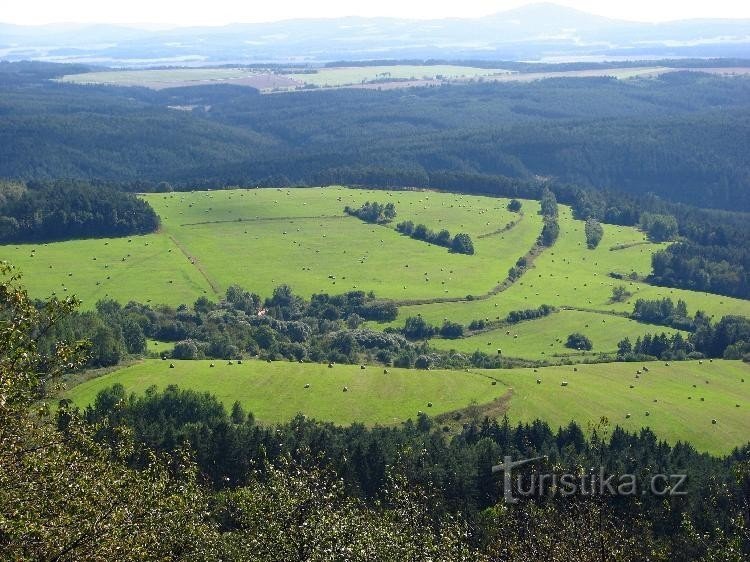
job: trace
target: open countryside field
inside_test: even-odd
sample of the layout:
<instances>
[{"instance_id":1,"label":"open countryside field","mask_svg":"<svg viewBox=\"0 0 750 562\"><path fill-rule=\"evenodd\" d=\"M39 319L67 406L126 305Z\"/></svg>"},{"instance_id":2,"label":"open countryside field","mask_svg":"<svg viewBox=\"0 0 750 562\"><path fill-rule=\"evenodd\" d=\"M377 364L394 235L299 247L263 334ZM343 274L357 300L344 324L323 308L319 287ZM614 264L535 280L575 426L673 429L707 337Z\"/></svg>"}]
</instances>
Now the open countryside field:
<instances>
[{"instance_id":1,"label":"open countryside field","mask_svg":"<svg viewBox=\"0 0 750 562\"><path fill-rule=\"evenodd\" d=\"M444 80L467 79L500 75L510 75L509 71L501 69L490 69L450 65L429 65L425 66L409 65L390 65L384 66L345 67L323 68L312 74L308 73L292 74L291 77L298 81L322 87L331 87L352 85L375 81L402 80Z\"/></svg>"},{"instance_id":2,"label":"open countryside field","mask_svg":"<svg viewBox=\"0 0 750 562\"><path fill-rule=\"evenodd\" d=\"M669 72L687 69L678 69L661 66L649 66L626 68L551 71L547 72L519 72L496 68L490 69L456 65L385 65L377 66L318 68L311 72L283 73L260 69L244 68L220 68L202 67L158 69L101 71L67 75L59 80L66 82L84 84L105 84L121 86L138 86L156 89L212 84L230 84L251 86L264 92L277 91L293 91L308 86L329 88L373 86L392 87L408 87L448 82L459 83L471 80L528 82L550 78L581 78L606 76L622 79L657 76ZM698 71L729 75L744 73L746 69L736 68L696 69Z\"/></svg>"},{"instance_id":3,"label":"open countryside field","mask_svg":"<svg viewBox=\"0 0 750 562\"><path fill-rule=\"evenodd\" d=\"M536 258L534 265L520 280L507 290L486 300L480 300L401 307L399 317L392 325L403 325L404 318L420 315L431 324L441 325L444 318L466 324L475 319L494 320L504 318L509 311L533 308L545 304L560 307L572 307L609 312L631 312L636 298L655 299L666 297L685 300L691 315L697 310L704 310L717 320L723 315L733 314L750 315L750 301L694 291L653 286L635 281L613 279L608 275L612 272L623 274L635 273L643 277L650 272L651 255L663 246L647 242L644 234L635 228L604 224L604 238L595 250L587 249L584 231L584 222L573 219L570 208L560 205L560 235L555 245ZM611 303L612 287L623 284L633 295L623 302Z\"/></svg>"},{"instance_id":4,"label":"open countryside field","mask_svg":"<svg viewBox=\"0 0 750 562\"><path fill-rule=\"evenodd\" d=\"M434 415L463 408L476 401L482 414L499 415L507 414L513 423L541 418L555 428L575 420L584 427L607 416L612 426L619 425L631 431L651 427L659 438L672 442L689 440L699 450L723 454L747 441L750 424L750 366L737 361L695 361L666 364L660 362L646 363L649 370L635 378L635 372L642 364L623 363L556 367L481 371L420 371L389 368L386 375L381 368L337 365L332 368L317 364L247 361L240 365L217 361L214 369L208 361L175 361L173 370L166 361L148 360L142 363L84 382L69 391L68 395L77 405L84 406L93 401L98 391L115 383L122 383L128 391L141 392L152 385L162 388L170 384L215 394L229 408L236 399L261 422L272 423L288 420L299 412L316 419L339 423L392 424L416 417L419 410Z\"/></svg>"},{"instance_id":5,"label":"open countryside field","mask_svg":"<svg viewBox=\"0 0 750 562\"><path fill-rule=\"evenodd\" d=\"M548 319L511 327L520 337L505 345L504 329L460 340L433 340L436 347L470 352L477 349L492 353L502 347L504 355L539 360L570 353L560 343L574 329L591 335L595 353L612 352L620 338L671 330L600 313L631 312L635 298L683 298L691 314L702 308L717 319L726 314L750 315L750 301L612 279L610 272L649 274L651 254L663 246L646 242L643 233L634 228L604 225L605 235L597 250L587 250L582 221L573 220L569 207L560 206L560 236L555 245L537 257L531 269L505 291L483 298L506 279L508 269L532 247L541 229L538 201L524 201L521 213L507 211L507 199L421 191L371 191L334 187L301 189L261 189L152 194L145 196L163 219L159 233L137 237L1 246L0 258L20 267L30 294L36 297L78 295L87 309L103 298L168 305L191 304L203 294L217 301L233 283L266 297L280 284L288 283L296 293L309 298L314 293L335 294L357 289L405 303L425 301L429 304L401 306L395 325L400 327L407 317L421 314L428 322L440 326L445 318L466 324L476 319L500 320L513 310L535 308L542 304L586 310L560 312ZM343 214L345 204L355 208L367 201L393 202L398 213L395 222L408 219L436 230L447 228L451 233L468 232L474 240L475 255L463 255L401 235L392 224L380 227ZM633 293L624 303L610 303L613 286L623 284ZM452 299L457 302L433 302L437 299ZM608 325L618 330L593 328Z\"/></svg>"},{"instance_id":6,"label":"open countryside field","mask_svg":"<svg viewBox=\"0 0 750 562\"><path fill-rule=\"evenodd\" d=\"M565 357L577 359L589 358L603 354L615 355L617 348L617 343L626 336L633 341L644 334L644 324L633 320L614 315L574 310L562 310L546 317L526 321L459 339L434 339L430 342L432 347L448 351L453 350L468 354L478 350L493 354L501 351L503 356L552 361ZM593 350L586 352L577 351L565 347L566 336L574 332L581 332L593 342ZM671 336L677 330L653 326L652 330L659 333L664 332Z\"/></svg>"}]
</instances>

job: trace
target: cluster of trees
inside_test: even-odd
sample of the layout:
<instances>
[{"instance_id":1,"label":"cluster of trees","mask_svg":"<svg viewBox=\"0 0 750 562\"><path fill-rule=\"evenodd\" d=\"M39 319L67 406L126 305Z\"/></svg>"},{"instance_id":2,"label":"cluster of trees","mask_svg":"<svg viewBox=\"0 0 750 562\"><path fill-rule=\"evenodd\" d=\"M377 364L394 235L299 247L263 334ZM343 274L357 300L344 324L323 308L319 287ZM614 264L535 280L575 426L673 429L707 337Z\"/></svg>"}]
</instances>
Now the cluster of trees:
<instances>
[{"instance_id":1,"label":"cluster of trees","mask_svg":"<svg viewBox=\"0 0 750 562\"><path fill-rule=\"evenodd\" d=\"M583 334L578 332L575 332L568 335L565 346L571 349L588 351L593 349L593 345L591 341L588 337Z\"/></svg>"},{"instance_id":2,"label":"cluster of trees","mask_svg":"<svg viewBox=\"0 0 750 562\"><path fill-rule=\"evenodd\" d=\"M666 249L652 255L652 273L649 280L656 284L683 288L745 298L750 297L750 248L741 246L743 238L732 242L727 242L727 246L703 245L689 241L672 244ZM750 237L746 236L744 242L750 241Z\"/></svg>"},{"instance_id":3,"label":"cluster of trees","mask_svg":"<svg viewBox=\"0 0 750 562\"><path fill-rule=\"evenodd\" d=\"M696 314L696 320L691 319L688 313L687 306L684 300L678 299L676 305L671 298L665 297L665 298L653 300L641 299L636 299L631 317L636 320L647 323L668 326L683 330L693 331L697 324L701 324L703 320L704 314L699 311Z\"/></svg>"},{"instance_id":4,"label":"cluster of trees","mask_svg":"<svg viewBox=\"0 0 750 562\"><path fill-rule=\"evenodd\" d=\"M77 181L31 182L27 183L0 181L0 242L32 242L92 237L121 236L153 232L159 227L159 219L149 204L130 193Z\"/></svg>"},{"instance_id":5,"label":"cluster of trees","mask_svg":"<svg viewBox=\"0 0 750 562\"><path fill-rule=\"evenodd\" d=\"M670 337L665 334L647 334L633 342L625 338L618 343L618 357L624 360L638 360L652 358L682 360L688 358L718 358L750 360L750 319L738 316L725 316L715 325L703 314L697 313L694 319L695 331L686 338L679 332Z\"/></svg>"},{"instance_id":6,"label":"cluster of trees","mask_svg":"<svg viewBox=\"0 0 750 562\"><path fill-rule=\"evenodd\" d=\"M558 206L556 196L550 189L545 187L542 193L540 201L541 213L543 216L543 226L539 241L540 244L548 247L553 245L559 236L558 211Z\"/></svg>"},{"instance_id":7,"label":"cluster of trees","mask_svg":"<svg viewBox=\"0 0 750 562\"><path fill-rule=\"evenodd\" d=\"M595 249L599 244L604 234L603 228L597 219L590 217L585 221L585 235L588 249Z\"/></svg>"},{"instance_id":8,"label":"cluster of trees","mask_svg":"<svg viewBox=\"0 0 750 562\"><path fill-rule=\"evenodd\" d=\"M395 204L391 203L382 204L377 202L372 202L367 201L359 209L354 209L348 206L344 208L345 213L359 218L364 221L372 223L381 224L392 221L396 216Z\"/></svg>"},{"instance_id":9,"label":"cluster of trees","mask_svg":"<svg viewBox=\"0 0 750 562\"><path fill-rule=\"evenodd\" d=\"M509 211L517 213L521 211L522 205L522 204L519 200L514 198L508 203L507 208Z\"/></svg>"},{"instance_id":10,"label":"cluster of trees","mask_svg":"<svg viewBox=\"0 0 750 562\"><path fill-rule=\"evenodd\" d=\"M656 242L662 242L671 240L676 236L679 230L677 221L674 216L663 214L646 213L641 214L639 221L639 225L642 230L647 233L650 240Z\"/></svg>"},{"instance_id":11,"label":"cluster of trees","mask_svg":"<svg viewBox=\"0 0 750 562\"><path fill-rule=\"evenodd\" d=\"M471 255L475 253L471 237L465 233L459 233L453 238L447 229L443 229L436 233L423 224L419 224L415 225L411 219L397 224L396 229L397 231L414 239L449 248L454 252Z\"/></svg>"}]
</instances>

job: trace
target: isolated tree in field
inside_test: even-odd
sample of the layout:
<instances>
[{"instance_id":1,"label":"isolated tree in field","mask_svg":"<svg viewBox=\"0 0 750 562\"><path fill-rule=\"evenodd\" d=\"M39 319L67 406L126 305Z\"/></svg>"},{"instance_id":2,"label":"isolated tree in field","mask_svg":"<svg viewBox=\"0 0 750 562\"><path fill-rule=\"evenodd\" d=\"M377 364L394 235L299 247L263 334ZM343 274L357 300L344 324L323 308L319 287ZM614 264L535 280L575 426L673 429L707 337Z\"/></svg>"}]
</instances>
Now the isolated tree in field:
<instances>
[{"instance_id":1,"label":"isolated tree in field","mask_svg":"<svg viewBox=\"0 0 750 562\"><path fill-rule=\"evenodd\" d=\"M611 299L610 297L611 302L623 302L633 294L627 290L627 288L623 285L618 285L613 287L612 292Z\"/></svg>"},{"instance_id":2,"label":"isolated tree in field","mask_svg":"<svg viewBox=\"0 0 750 562\"><path fill-rule=\"evenodd\" d=\"M591 340L586 336L578 332L576 332L569 335L566 342L565 346L572 349L581 350L591 350L593 347Z\"/></svg>"},{"instance_id":3,"label":"isolated tree in field","mask_svg":"<svg viewBox=\"0 0 750 562\"><path fill-rule=\"evenodd\" d=\"M590 250L596 248L600 242L604 234L603 226L594 218L588 218L585 224L585 231L587 246Z\"/></svg>"},{"instance_id":4,"label":"isolated tree in field","mask_svg":"<svg viewBox=\"0 0 750 562\"><path fill-rule=\"evenodd\" d=\"M473 243L470 236L465 233L460 233L455 236L451 245L451 248L454 252L459 253L471 255L474 254L474 250Z\"/></svg>"},{"instance_id":5,"label":"isolated tree in field","mask_svg":"<svg viewBox=\"0 0 750 562\"><path fill-rule=\"evenodd\" d=\"M512 212L518 212L522 209L522 205L520 201L516 199L512 199L507 206L507 209Z\"/></svg>"}]
</instances>

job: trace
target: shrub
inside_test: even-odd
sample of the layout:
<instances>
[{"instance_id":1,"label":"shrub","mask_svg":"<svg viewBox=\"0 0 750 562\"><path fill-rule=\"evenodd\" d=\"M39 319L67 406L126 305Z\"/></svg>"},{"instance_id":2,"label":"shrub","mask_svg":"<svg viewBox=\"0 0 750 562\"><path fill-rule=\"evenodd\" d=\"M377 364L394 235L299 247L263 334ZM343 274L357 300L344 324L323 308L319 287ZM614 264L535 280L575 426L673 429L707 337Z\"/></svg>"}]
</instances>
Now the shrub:
<instances>
[{"instance_id":1,"label":"shrub","mask_svg":"<svg viewBox=\"0 0 750 562\"><path fill-rule=\"evenodd\" d=\"M576 332L569 335L566 342L565 346L572 349L581 350L590 350L594 347L590 339L584 335L578 332Z\"/></svg>"}]
</instances>

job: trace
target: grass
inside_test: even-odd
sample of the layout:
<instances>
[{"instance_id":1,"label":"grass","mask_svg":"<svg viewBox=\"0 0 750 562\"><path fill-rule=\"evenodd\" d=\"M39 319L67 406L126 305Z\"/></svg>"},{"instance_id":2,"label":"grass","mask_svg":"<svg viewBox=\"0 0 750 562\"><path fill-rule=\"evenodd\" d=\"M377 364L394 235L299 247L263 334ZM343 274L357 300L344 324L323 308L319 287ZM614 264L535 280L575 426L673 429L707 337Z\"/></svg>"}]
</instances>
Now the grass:
<instances>
[{"instance_id":1,"label":"grass","mask_svg":"<svg viewBox=\"0 0 750 562\"><path fill-rule=\"evenodd\" d=\"M129 391L142 392L151 385L163 388L169 384L214 393L228 408L237 399L263 423L275 423L290 419L299 412L316 419L337 423L394 424L412 418L421 410L433 416L466 407L473 401L487 405L479 408L484 414L497 415L507 414L513 423L544 419L554 428L575 420L584 427L607 416L612 426L619 425L631 431L651 427L658 437L670 442L689 441L700 450L722 455L747 442L750 423L750 366L737 361L674 362L668 367L662 362L647 363L649 371L635 378L635 372L643 364L625 363L585 365L546 368L478 371L420 371L389 368L385 375L382 368L337 365L330 369L324 365L275 362L244 361L240 366L218 361L213 369L208 361L175 361L173 370L166 361L148 360L80 384L69 391L68 396L81 407L91 403L99 390L119 382Z\"/></svg>"},{"instance_id":2,"label":"grass","mask_svg":"<svg viewBox=\"0 0 750 562\"><path fill-rule=\"evenodd\" d=\"M636 338L650 332L673 334L676 330L667 328L650 326L622 317L591 312L572 310L563 310L543 318L523 322L498 329L455 340L441 339L434 339L430 342L432 347L445 350L454 350L464 353L471 353L477 350L492 354L501 348L503 356L554 361L570 355L580 359L601 354L614 354L617 350L617 343L625 337L629 337L633 343ZM567 336L574 332L579 332L589 337L593 344L593 350L584 354L564 346Z\"/></svg>"},{"instance_id":3,"label":"grass","mask_svg":"<svg viewBox=\"0 0 750 562\"><path fill-rule=\"evenodd\" d=\"M389 65L387 66L352 67L323 68L314 73L291 74L291 77L301 82L323 87L332 87L359 84L381 79L434 80L439 76L445 79L455 79L483 77L499 74L507 74L508 71L500 69L487 69L464 66L444 65L425 66L411 65Z\"/></svg>"},{"instance_id":4,"label":"grass","mask_svg":"<svg viewBox=\"0 0 750 562\"><path fill-rule=\"evenodd\" d=\"M93 72L63 76L60 80L64 82L92 84L92 83L117 85L122 86L141 86L155 82L162 83L205 82L222 81L236 79L254 75L258 72L249 69L233 68L177 68L175 69L141 70L128 70Z\"/></svg>"},{"instance_id":5,"label":"grass","mask_svg":"<svg viewBox=\"0 0 750 562\"><path fill-rule=\"evenodd\" d=\"M415 417L419 410L436 414L464 407L473 401L487 402L501 395L505 390L499 385L493 385L486 376L474 373L443 371L420 371L390 368L386 375L383 368L372 367L362 370L358 365L336 365L332 368L319 364L249 361L229 366L226 361L215 361L216 367L210 368L211 361L172 361L175 369L169 369L169 361L147 360L136 365L85 382L71 389L69 396L80 406L90 405L100 390L119 381L127 390L140 393L152 385L162 388L170 384L213 393L229 408L237 399L263 423L282 422L301 412L310 417L342 424L361 422L367 424L391 424Z\"/></svg>"},{"instance_id":6,"label":"grass","mask_svg":"<svg viewBox=\"0 0 750 562\"><path fill-rule=\"evenodd\" d=\"M654 299L666 297L685 300L691 315L697 310L703 310L718 320L722 315L735 314L750 316L750 301L700 292L654 286L627 280L617 280L608 276L610 272L629 274L634 272L641 276L649 275L651 255L665 245L646 242L643 233L634 228L603 224L604 236L599 246L593 251L586 247L583 221L573 220L570 207L560 206L560 235L555 245L536 259L532 268L509 289L487 300L402 307L398 318L392 325L402 325L406 317L419 315L432 324L440 325L445 317L466 324L475 319L491 319L504 318L509 311L533 308L545 304L561 307L585 308L601 311L631 312L636 298ZM623 284L632 293L631 297L622 302L611 303L612 287ZM617 251L610 248L633 243L640 243Z\"/></svg>"},{"instance_id":7,"label":"grass","mask_svg":"<svg viewBox=\"0 0 750 562\"><path fill-rule=\"evenodd\" d=\"M467 295L485 295L507 277L508 269L532 246L542 227L536 201L523 201L523 216L506 210L508 199L419 191L376 191L332 187L301 189L253 189L144 195L162 218L161 231L145 236L0 246L0 258L19 267L31 296L43 298L51 294L80 296L86 309L102 298L172 305L190 304L203 294L217 301L230 284L238 284L265 297L284 282L305 298L315 293L340 293L355 289L375 292L378 296L406 302L446 298L464 301L401 307L395 326L402 325L406 317L420 314L431 323L440 326L445 318L467 324L474 319L503 319L512 310L535 308L541 304L588 309L594 312L631 312L635 298L684 298L691 314L701 308L717 319L726 314L750 315L750 301L612 279L609 272L649 274L651 254L664 246L646 241L636 228L604 225L605 235L597 250L586 249L583 222L574 220L568 207L560 206L561 235L554 247L543 252L521 279L504 292L483 300L465 301ZM473 237L476 253L469 257L402 236L391 226L370 225L343 213L344 205L356 207L367 201L394 202L398 215L395 222L410 219L436 230L447 228L452 234L465 231ZM599 324L602 320L566 312L535 326L545 328L536 340L516 350L530 359L561 352L553 340L567 336L570 327L593 322ZM596 351L612 351L622 332L630 336L664 329L621 321L616 330L592 334ZM497 337L487 334L458 342L436 342L438 346L467 350L492 348ZM634 295L623 303L610 303L612 287L623 283ZM508 231L498 232L513 220L517 224ZM554 323L569 319L555 330ZM522 324L514 331L529 331Z\"/></svg>"}]
</instances>

